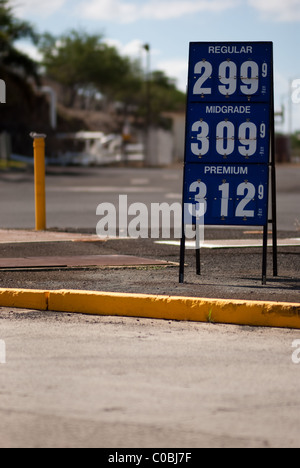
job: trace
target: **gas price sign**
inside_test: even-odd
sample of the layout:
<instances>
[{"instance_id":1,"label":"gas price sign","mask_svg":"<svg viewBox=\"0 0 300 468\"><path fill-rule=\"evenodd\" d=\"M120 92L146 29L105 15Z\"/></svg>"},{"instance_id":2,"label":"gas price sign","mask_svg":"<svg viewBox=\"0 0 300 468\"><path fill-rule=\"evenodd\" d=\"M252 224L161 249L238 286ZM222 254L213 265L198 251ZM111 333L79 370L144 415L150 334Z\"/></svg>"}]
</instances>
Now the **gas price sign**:
<instances>
[{"instance_id":1,"label":"gas price sign","mask_svg":"<svg viewBox=\"0 0 300 468\"><path fill-rule=\"evenodd\" d=\"M184 281L185 231L185 225L263 226L263 284L266 283L267 266L268 224L272 222L273 230L273 260L274 276L277 275L276 191L274 136L273 44L269 42L218 43L194 42L190 44L186 122L185 159L184 169L182 234L180 256L180 284ZM199 229L195 229L196 237L196 263L197 275L201 273L200 254ZM272 192L272 220L269 220L269 192Z\"/></svg>"},{"instance_id":2,"label":"gas price sign","mask_svg":"<svg viewBox=\"0 0 300 468\"><path fill-rule=\"evenodd\" d=\"M186 162L193 163L209 162L216 163L268 163L269 159L269 111L268 106L264 104L248 105L242 105L238 104L230 105L221 104L223 105L191 103L188 109L188 135L186 153Z\"/></svg>"},{"instance_id":3,"label":"gas price sign","mask_svg":"<svg viewBox=\"0 0 300 468\"><path fill-rule=\"evenodd\" d=\"M273 47L271 42L265 43L190 43L190 50L186 130L184 190L184 205L190 205L189 212L184 214L185 224L195 223L200 211L198 207L202 205L202 220L205 225L250 225L265 226L268 221L268 195L270 152L270 132L273 86Z\"/></svg>"},{"instance_id":4,"label":"gas price sign","mask_svg":"<svg viewBox=\"0 0 300 468\"><path fill-rule=\"evenodd\" d=\"M190 48L189 77L189 101L220 102L265 102L269 100L271 91L272 71L272 43L191 43Z\"/></svg>"},{"instance_id":5,"label":"gas price sign","mask_svg":"<svg viewBox=\"0 0 300 468\"><path fill-rule=\"evenodd\" d=\"M267 166L257 166L251 165L247 166L213 165L202 165L197 166L191 165L187 166L184 191L185 191L185 224L197 224L202 221L204 216L205 224L212 225L251 225L258 226L265 225L267 221L268 191L268 176L269 170Z\"/></svg>"}]
</instances>

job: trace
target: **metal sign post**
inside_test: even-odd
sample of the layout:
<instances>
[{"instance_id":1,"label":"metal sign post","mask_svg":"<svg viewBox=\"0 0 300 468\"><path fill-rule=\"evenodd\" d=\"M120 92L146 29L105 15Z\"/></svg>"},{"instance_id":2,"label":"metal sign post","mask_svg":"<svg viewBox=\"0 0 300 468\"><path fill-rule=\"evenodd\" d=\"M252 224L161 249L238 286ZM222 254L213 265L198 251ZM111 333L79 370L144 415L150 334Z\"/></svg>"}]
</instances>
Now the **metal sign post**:
<instances>
[{"instance_id":1,"label":"metal sign post","mask_svg":"<svg viewBox=\"0 0 300 468\"><path fill-rule=\"evenodd\" d=\"M256 42L252 43L190 43L190 50L187 107L183 199L182 234L180 257L180 283L184 282L185 227L188 223L196 226L202 221L204 225L229 226L260 226L264 227L263 244L263 284L266 283L267 261L268 224L272 223L273 237L273 274L277 276L277 238L274 115L273 62L273 44L269 42ZM200 247L196 246L196 272L200 275ZM272 197L272 220L269 219L269 185L271 181ZM195 214L201 212L201 221Z\"/></svg>"},{"instance_id":2,"label":"metal sign post","mask_svg":"<svg viewBox=\"0 0 300 468\"><path fill-rule=\"evenodd\" d=\"M34 168L35 190L35 231L42 231L46 230L46 200L45 177L45 142L46 134L38 134L33 132L29 135L34 139L33 145L34 149Z\"/></svg>"}]
</instances>

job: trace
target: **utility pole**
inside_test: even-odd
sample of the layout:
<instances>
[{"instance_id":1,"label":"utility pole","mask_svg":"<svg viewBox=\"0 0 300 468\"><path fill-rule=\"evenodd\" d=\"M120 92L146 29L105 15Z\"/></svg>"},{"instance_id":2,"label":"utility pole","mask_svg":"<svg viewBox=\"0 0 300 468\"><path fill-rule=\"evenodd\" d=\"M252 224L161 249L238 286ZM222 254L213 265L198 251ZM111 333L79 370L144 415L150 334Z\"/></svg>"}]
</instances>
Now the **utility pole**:
<instances>
[{"instance_id":1,"label":"utility pole","mask_svg":"<svg viewBox=\"0 0 300 468\"><path fill-rule=\"evenodd\" d=\"M146 77L146 108L145 143L145 160L146 166L149 161L150 157L149 146L150 133L151 123L151 47L148 43L143 46L143 48L147 53Z\"/></svg>"},{"instance_id":2,"label":"utility pole","mask_svg":"<svg viewBox=\"0 0 300 468\"><path fill-rule=\"evenodd\" d=\"M292 99L293 89L293 79L289 79L289 84L288 103L288 135L291 137L293 133L293 103Z\"/></svg>"}]
</instances>

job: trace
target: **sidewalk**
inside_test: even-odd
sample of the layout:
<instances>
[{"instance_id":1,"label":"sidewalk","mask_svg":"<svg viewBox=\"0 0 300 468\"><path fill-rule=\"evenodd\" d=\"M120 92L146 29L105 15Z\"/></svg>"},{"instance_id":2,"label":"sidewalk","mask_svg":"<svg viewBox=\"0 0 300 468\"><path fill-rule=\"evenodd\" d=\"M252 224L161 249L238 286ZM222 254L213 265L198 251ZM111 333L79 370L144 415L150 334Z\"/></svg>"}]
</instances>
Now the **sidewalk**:
<instances>
[{"instance_id":1,"label":"sidewalk","mask_svg":"<svg viewBox=\"0 0 300 468\"><path fill-rule=\"evenodd\" d=\"M287 233L279 233L279 277L272 278L272 257L270 248L267 286L263 287L261 283L262 248L255 246L261 242L261 234L251 236L235 230L210 230L206 233L205 242L208 248L201 249L201 277L195 275L196 270L194 250L186 250L185 285L178 284L179 241L163 244L161 240L141 239L124 239L100 240L96 235L90 234L59 232L40 232L21 230L0 230L0 263L5 259L18 259L14 267L13 262L0 268L0 277L1 287L7 287L31 289L85 289L89 290L198 297L295 302L300 302L300 251L298 233L291 233L288 238ZM132 262L111 262L84 264L80 261L84 257L95 257L98 256L130 256L135 257ZM43 265L28 264L24 263L24 271L19 271L21 259L28 259L32 257L46 258L43 272ZM72 258L72 263L63 267L62 262L57 264L51 262L52 258ZM136 261L136 257L147 260L141 263ZM253 245L253 247L242 247L242 245ZM11 271L2 271L8 267ZM241 246L233 249L232 245Z\"/></svg>"},{"instance_id":2,"label":"sidewalk","mask_svg":"<svg viewBox=\"0 0 300 468\"><path fill-rule=\"evenodd\" d=\"M196 298L200 299L234 301L260 301L264 303L274 302L296 304L297 316L300 308L300 251L298 241L291 240L291 245L286 245L291 238L284 239L284 233L280 233L283 245L279 247L279 277L272 278L272 256L270 251L269 262L268 281L266 287L261 284L262 251L252 239L253 247L232 248L229 244L236 245L236 237L241 237L241 232L227 230L223 232L210 231L207 240L210 246L213 242L215 248L202 248L201 253L201 262L202 276L196 276L195 254L193 250L186 250L185 284L179 284L178 279L179 246L158 243L150 239L123 239L102 241L94 235L52 232L37 233L29 231L0 231L1 242L0 283L2 289L12 289L50 291L76 291L110 293L117 293L126 298L128 294L166 297ZM249 246L249 240L244 236L244 243ZM207 312L207 320L214 320ZM228 239L220 239L222 233Z\"/></svg>"}]
</instances>

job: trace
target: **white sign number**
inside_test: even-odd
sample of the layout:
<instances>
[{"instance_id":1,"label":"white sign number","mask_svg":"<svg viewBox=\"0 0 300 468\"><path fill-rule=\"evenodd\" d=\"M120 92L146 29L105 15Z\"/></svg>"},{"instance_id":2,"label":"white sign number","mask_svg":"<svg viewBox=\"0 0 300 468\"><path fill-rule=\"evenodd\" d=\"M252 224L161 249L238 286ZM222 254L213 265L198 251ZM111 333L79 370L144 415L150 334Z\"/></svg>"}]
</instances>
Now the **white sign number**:
<instances>
[{"instance_id":1,"label":"white sign number","mask_svg":"<svg viewBox=\"0 0 300 468\"><path fill-rule=\"evenodd\" d=\"M195 71L194 71L196 75L201 75L199 79L197 81L194 87L194 94L211 94L212 92L211 88L203 88L202 86L211 76L213 69L212 65L208 62L204 61L200 62L198 62L195 66Z\"/></svg>"},{"instance_id":2,"label":"white sign number","mask_svg":"<svg viewBox=\"0 0 300 468\"><path fill-rule=\"evenodd\" d=\"M219 155L231 155L234 151L237 143L238 145L238 151L240 155L247 157L253 156L257 152L258 138L258 130L256 124L249 122L244 122L238 127L237 138L236 137L236 130L234 124L231 122L226 120L219 123L216 128L216 150ZM209 152L210 146L210 129L208 123L202 120L195 122L192 126L192 132L197 134L197 136L192 136L192 139L197 139L197 143L193 142L191 144L191 151L196 156L204 156ZM262 140L266 137L266 123L261 123L259 131L259 135Z\"/></svg>"},{"instance_id":3,"label":"white sign number","mask_svg":"<svg viewBox=\"0 0 300 468\"><path fill-rule=\"evenodd\" d=\"M253 210L246 209L249 203L255 200L256 194L256 188L252 183L244 182L238 185L236 195L237 204L235 212L235 217L240 218L255 218L255 211ZM201 213L201 217L205 215L207 211L207 185L201 181L195 181L190 186L189 192L197 194L195 196L196 208L195 213ZM220 217L228 217L229 213L229 202L234 200L230 196L230 184L225 182L218 187L218 189L221 193ZM258 186L258 197L261 201L264 198L265 190L263 185Z\"/></svg>"},{"instance_id":4,"label":"white sign number","mask_svg":"<svg viewBox=\"0 0 300 468\"><path fill-rule=\"evenodd\" d=\"M239 71L237 65L232 61L228 60L221 63L218 70L218 78L220 83L218 87L220 94L227 96L231 96L237 91L238 83L238 70L240 73L240 78L241 82L240 89L241 93L247 96L255 95L259 89L259 65L255 62L250 60L243 63L242 64ZM212 77L213 71L213 67L211 63L205 60L197 62L194 68L194 73L196 76L201 75L197 79L193 89L193 95L212 95L212 88L208 86L208 82ZM261 76L265 79L268 75L268 66L266 62L262 64Z\"/></svg>"}]
</instances>

